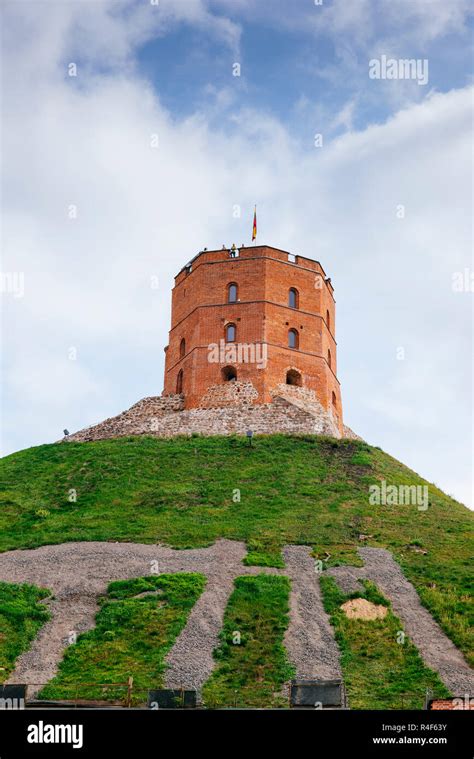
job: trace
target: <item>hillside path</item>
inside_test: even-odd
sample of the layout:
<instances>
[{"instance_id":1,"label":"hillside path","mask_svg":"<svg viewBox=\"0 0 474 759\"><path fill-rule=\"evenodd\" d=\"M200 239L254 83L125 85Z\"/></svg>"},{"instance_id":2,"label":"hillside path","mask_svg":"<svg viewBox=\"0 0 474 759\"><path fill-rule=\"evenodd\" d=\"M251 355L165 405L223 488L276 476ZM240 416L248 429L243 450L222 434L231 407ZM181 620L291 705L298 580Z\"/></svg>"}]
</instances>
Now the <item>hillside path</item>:
<instances>
[{"instance_id":1,"label":"hillside path","mask_svg":"<svg viewBox=\"0 0 474 759\"><path fill-rule=\"evenodd\" d=\"M324 610L318 575L315 571L315 562L311 555L311 547L291 545L285 547L283 553L286 567L285 573L291 580L292 590L290 598L290 622L286 632L284 641L290 661L296 663L297 677L303 679L335 679L342 676L339 662L340 654L328 616Z\"/></svg>"}]
</instances>

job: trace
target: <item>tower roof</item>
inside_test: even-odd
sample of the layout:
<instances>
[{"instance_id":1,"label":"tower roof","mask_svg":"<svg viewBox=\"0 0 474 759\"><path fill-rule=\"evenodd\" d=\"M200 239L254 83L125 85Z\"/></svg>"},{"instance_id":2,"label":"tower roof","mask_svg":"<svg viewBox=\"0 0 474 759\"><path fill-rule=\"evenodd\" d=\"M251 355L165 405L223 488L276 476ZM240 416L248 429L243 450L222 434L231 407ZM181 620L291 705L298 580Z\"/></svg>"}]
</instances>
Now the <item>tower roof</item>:
<instances>
[{"instance_id":1,"label":"tower roof","mask_svg":"<svg viewBox=\"0 0 474 759\"><path fill-rule=\"evenodd\" d=\"M280 261L287 264L301 267L321 273L332 292L333 289L330 278L328 278L322 266L319 261L308 257L290 253L290 252L273 246L265 245L250 245L239 248L225 247L218 249L210 250L204 249L200 251L184 266L180 270L175 278L176 282L180 281L183 277L190 273L197 265L218 263L230 260L237 261L240 259L248 259L265 257Z\"/></svg>"}]
</instances>

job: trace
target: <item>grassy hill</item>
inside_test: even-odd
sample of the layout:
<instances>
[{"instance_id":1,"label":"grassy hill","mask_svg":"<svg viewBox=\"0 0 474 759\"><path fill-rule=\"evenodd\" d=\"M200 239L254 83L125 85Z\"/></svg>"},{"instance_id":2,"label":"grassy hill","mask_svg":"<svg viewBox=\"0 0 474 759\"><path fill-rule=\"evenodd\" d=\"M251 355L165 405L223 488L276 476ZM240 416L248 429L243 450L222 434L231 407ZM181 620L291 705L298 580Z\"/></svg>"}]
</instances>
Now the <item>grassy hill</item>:
<instances>
[{"instance_id":1,"label":"grassy hill","mask_svg":"<svg viewBox=\"0 0 474 759\"><path fill-rule=\"evenodd\" d=\"M472 639L469 633L469 568L472 557L472 512L429 484L429 507L424 511L410 505L370 505L369 486L384 480L390 485L425 485L426 481L381 450L358 441L276 435L255 438L251 448L243 438L126 438L96 442L46 445L22 451L0 460L0 551L68 541L99 540L165 543L177 548L203 547L222 537L246 541L249 552L246 562L255 565L282 566L281 547L287 543L312 545L316 556L328 564L360 564L356 551L362 544L389 548L418 592L422 601L455 644L472 660Z\"/></svg>"}]
</instances>

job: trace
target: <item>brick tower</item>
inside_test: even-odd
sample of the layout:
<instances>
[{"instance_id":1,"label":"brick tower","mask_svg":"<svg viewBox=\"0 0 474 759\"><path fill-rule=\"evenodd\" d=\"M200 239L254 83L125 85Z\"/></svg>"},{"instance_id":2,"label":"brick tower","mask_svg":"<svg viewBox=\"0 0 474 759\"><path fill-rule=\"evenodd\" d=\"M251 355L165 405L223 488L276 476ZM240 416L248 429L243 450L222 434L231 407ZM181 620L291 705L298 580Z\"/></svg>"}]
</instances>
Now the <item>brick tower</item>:
<instances>
[{"instance_id":1,"label":"brick tower","mask_svg":"<svg viewBox=\"0 0 474 759\"><path fill-rule=\"evenodd\" d=\"M340 386L337 376L337 356L335 336L335 303L332 284L319 262L267 246L252 246L234 250L202 251L176 275L172 296L171 326L165 364L164 395L183 394L186 409L270 403L277 396L291 397L297 404L318 402L331 416L342 435L343 425Z\"/></svg>"}]
</instances>

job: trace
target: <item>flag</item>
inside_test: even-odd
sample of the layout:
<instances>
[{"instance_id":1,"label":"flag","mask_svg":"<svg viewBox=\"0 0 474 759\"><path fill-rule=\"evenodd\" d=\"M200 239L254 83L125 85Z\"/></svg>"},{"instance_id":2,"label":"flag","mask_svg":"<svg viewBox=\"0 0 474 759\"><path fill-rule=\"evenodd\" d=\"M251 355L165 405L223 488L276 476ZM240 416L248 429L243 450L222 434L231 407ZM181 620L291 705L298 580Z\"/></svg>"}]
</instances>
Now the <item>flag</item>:
<instances>
[{"instance_id":1,"label":"flag","mask_svg":"<svg viewBox=\"0 0 474 759\"><path fill-rule=\"evenodd\" d=\"M257 234L257 223L256 210L256 206L255 206L253 223L252 236L252 240L253 242L256 238Z\"/></svg>"}]
</instances>

